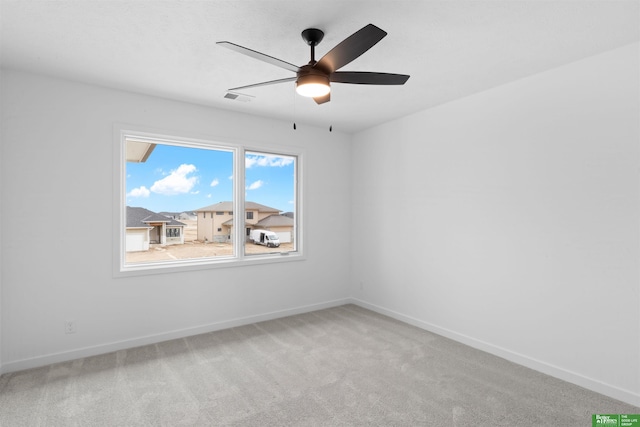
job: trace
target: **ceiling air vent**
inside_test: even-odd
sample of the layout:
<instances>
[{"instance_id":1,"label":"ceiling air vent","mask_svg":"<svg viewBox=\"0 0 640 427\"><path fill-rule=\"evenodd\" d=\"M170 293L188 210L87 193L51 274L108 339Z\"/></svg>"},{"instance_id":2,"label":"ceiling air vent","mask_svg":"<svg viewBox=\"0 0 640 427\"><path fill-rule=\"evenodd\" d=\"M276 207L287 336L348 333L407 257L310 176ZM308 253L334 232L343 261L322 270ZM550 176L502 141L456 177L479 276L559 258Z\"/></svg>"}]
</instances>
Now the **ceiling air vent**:
<instances>
[{"instance_id":1,"label":"ceiling air vent","mask_svg":"<svg viewBox=\"0 0 640 427\"><path fill-rule=\"evenodd\" d=\"M242 102L249 102L254 97L252 96L236 93L227 92L224 96L224 98L232 100L234 100Z\"/></svg>"}]
</instances>

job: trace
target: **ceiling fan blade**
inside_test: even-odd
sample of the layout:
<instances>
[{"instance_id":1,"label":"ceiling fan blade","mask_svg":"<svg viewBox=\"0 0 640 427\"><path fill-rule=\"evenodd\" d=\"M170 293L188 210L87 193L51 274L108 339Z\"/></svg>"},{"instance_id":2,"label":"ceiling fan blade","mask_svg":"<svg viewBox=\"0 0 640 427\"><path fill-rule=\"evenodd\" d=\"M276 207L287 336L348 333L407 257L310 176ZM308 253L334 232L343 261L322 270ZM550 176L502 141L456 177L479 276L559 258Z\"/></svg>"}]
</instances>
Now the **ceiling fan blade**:
<instances>
[{"instance_id":1,"label":"ceiling fan blade","mask_svg":"<svg viewBox=\"0 0 640 427\"><path fill-rule=\"evenodd\" d=\"M359 84L382 85L402 85L409 79L410 75L372 72L333 72L330 77L330 81L338 83Z\"/></svg>"},{"instance_id":2,"label":"ceiling fan blade","mask_svg":"<svg viewBox=\"0 0 640 427\"><path fill-rule=\"evenodd\" d=\"M298 66L256 51L227 41L222 41L215 43L217 44L237 52L251 57L276 66L286 69L293 72L297 72L299 68Z\"/></svg>"},{"instance_id":3,"label":"ceiling fan blade","mask_svg":"<svg viewBox=\"0 0 640 427\"><path fill-rule=\"evenodd\" d=\"M327 94L323 96L313 98L315 102L319 105L330 101L330 93Z\"/></svg>"},{"instance_id":4,"label":"ceiling fan blade","mask_svg":"<svg viewBox=\"0 0 640 427\"><path fill-rule=\"evenodd\" d=\"M269 81L254 84L228 89L230 91L236 91L251 88L270 85L275 84L296 81L297 77L289 77L291 78L287 78Z\"/></svg>"},{"instance_id":5,"label":"ceiling fan blade","mask_svg":"<svg viewBox=\"0 0 640 427\"><path fill-rule=\"evenodd\" d=\"M388 34L371 23L364 27L344 40L333 48L318 61L314 66L327 71L325 72L331 73L339 69L354 60L372 47Z\"/></svg>"}]
</instances>

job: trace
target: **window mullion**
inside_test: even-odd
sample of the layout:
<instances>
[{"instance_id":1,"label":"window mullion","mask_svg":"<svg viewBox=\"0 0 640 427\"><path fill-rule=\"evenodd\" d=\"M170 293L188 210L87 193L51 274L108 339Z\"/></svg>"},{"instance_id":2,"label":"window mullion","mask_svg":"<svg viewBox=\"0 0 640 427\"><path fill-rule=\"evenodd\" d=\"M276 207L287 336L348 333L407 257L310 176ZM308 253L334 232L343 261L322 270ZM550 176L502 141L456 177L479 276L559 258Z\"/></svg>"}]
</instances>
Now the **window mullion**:
<instances>
[{"instance_id":1,"label":"window mullion","mask_svg":"<svg viewBox=\"0 0 640 427\"><path fill-rule=\"evenodd\" d=\"M234 175L234 223L237 223L235 229L235 243L236 258L243 259L245 255L245 230L246 226L245 221L245 166L245 152L244 148L240 148L234 151L235 156Z\"/></svg>"}]
</instances>

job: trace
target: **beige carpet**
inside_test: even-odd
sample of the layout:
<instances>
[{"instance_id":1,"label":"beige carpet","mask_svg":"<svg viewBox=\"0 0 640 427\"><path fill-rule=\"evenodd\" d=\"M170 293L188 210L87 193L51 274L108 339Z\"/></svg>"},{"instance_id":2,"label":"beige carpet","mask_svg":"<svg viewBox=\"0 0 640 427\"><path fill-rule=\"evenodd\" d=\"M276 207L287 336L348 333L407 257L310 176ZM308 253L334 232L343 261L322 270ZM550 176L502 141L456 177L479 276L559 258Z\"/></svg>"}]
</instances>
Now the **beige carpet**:
<instances>
[{"instance_id":1,"label":"beige carpet","mask_svg":"<svg viewBox=\"0 0 640 427\"><path fill-rule=\"evenodd\" d=\"M249 426L551 426L590 426L593 413L640 413L640 409L539 373L353 305L339 307L53 365L4 375L0 379L0 426L213 426L226 425Z\"/></svg>"}]
</instances>

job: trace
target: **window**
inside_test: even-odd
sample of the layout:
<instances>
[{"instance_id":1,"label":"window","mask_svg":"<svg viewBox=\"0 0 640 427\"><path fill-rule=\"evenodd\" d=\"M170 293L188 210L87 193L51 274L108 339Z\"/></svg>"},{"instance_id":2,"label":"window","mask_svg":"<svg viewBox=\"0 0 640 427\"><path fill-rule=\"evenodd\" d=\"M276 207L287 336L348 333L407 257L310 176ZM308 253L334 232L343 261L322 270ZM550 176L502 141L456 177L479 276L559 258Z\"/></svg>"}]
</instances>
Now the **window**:
<instances>
[{"instance_id":1,"label":"window","mask_svg":"<svg viewBox=\"0 0 640 427\"><path fill-rule=\"evenodd\" d=\"M252 220L248 243L245 247L245 254L250 256L268 253L287 253L295 249L296 221L296 157L286 155L254 151L246 151L245 156L245 184L246 194L245 207L247 218Z\"/></svg>"},{"instance_id":2,"label":"window","mask_svg":"<svg viewBox=\"0 0 640 427\"><path fill-rule=\"evenodd\" d=\"M239 143L224 143L154 135L143 132L120 130L118 141L117 185L119 189L117 209L119 243L115 249L119 261L115 272L141 274L173 268L205 268L220 265L281 261L287 259L302 259L301 243L299 183L301 153L288 150L259 151L247 149ZM234 216L234 212L243 206L246 215Z\"/></svg>"},{"instance_id":3,"label":"window","mask_svg":"<svg viewBox=\"0 0 640 427\"><path fill-rule=\"evenodd\" d=\"M169 237L180 237L180 228L167 228L167 231L166 236Z\"/></svg>"}]
</instances>

